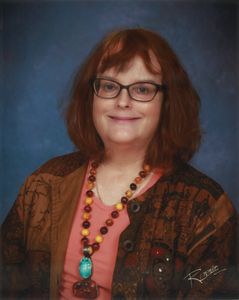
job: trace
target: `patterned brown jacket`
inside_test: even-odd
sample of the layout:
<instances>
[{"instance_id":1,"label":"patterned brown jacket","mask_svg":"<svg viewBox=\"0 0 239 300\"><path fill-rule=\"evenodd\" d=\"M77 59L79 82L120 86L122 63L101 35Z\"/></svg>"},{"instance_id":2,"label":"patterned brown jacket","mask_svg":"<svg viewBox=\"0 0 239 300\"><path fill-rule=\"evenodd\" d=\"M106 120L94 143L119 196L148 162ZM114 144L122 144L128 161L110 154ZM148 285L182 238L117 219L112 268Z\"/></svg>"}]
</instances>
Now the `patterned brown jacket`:
<instances>
[{"instance_id":1,"label":"patterned brown jacket","mask_svg":"<svg viewBox=\"0 0 239 300\"><path fill-rule=\"evenodd\" d=\"M113 299L238 299L236 271L236 213L230 201L219 185L213 180L186 164L181 166L172 174L163 176L157 183L140 197L131 201L127 207L130 220L130 225L121 233L113 280L112 291ZM41 167L28 178L23 186L15 203L2 226L2 299L57 299L67 243L76 206L86 169L86 165L77 152L60 157L52 159Z\"/></svg>"}]
</instances>

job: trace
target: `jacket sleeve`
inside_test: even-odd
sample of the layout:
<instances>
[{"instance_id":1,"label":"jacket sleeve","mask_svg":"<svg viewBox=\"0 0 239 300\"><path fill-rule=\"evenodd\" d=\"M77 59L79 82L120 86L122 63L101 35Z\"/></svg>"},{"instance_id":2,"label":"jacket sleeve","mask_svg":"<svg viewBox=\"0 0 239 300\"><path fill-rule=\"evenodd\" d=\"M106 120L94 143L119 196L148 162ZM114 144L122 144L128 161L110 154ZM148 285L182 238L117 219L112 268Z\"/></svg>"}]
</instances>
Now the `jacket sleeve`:
<instances>
[{"instance_id":1,"label":"jacket sleeve","mask_svg":"<svg viewBox=\"0 0 239 300\"><path fill-rule=\"evenodd\" d=\"M189 244L187 258L177 299L238 299L238 281L237 258L237 215L224 193L217 201L206 215L198 219L194 230L194 234Z\"/></svg>"},{"instance_id":2,"label":"jacket sleeve","mask_svg":"<svg viewBox=\"0 0 239 300\"><path fill-rule=\"evenodd\" d=\"M27 189L27 181L20 191L16 201L11 209L2 225L1 232L1 262L2 260L1 269L1 274L5 274L2 277L2 297L15 299L23 297L28 288L28 282L29 282L25 268L25 260L26 252L25 254L24 231L24 219L22 206L24 202L24 197L26 193Z\"/></svg>"},{"instance_id":3,"label":"jacket sleeve","mask_svg":"<svg viewBox=\"0 0 239 300\"><path fill-rule=\"evenodd\" d=\"M32 270L33 265L32 262L32 255L31 251L28 251L27 244L27 229L31 221L32 209L32 204L36 199L34 191L36 191L39 184L35 179L35 175L31 175L22 187L14 204L1 227L1 272L2 276L1 289L1 299L33 299L36 288L32 286L35 285L39 282L38 278L34 278ZM41 274L42 265L44 265L49 258L47 254L34 251L34 261L39 260L38 264L34 263L34 266L37 266L38 270L35 274ZM47 274L42 274L42 276L47 276Z\"/></svg>"}]
</instances>

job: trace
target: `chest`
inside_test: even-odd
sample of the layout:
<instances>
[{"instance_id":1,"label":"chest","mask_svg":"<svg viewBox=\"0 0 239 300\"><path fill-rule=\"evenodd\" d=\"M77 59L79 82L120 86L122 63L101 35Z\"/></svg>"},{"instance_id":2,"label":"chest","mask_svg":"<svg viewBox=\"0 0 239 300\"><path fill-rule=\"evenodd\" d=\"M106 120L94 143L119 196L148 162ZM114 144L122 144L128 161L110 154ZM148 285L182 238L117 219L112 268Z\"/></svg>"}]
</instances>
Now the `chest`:
<instances>
[{"instance_id":1,"label":"chest","mask_svg":"<svg viewBox=\"0 0 239 300\"><path fill-rule=\"evenodd\" d=\"M132 201L128 207L128 212L130 219L130 225L122 234L120 240L118 253L118 257L115 269L113 281L113 294L116 298L123 294L128 300L135 297L144 299L158 294L159 289L162 297L174 296L168 294L173 291L177 290L182 276L187 249L187 245L191 235L190 218L182 220L180 216L183 206L178 205L182 197L166 196L163 191L157 191L156 194L150 194L142 201Z\"/></svg>"}]
</instances>

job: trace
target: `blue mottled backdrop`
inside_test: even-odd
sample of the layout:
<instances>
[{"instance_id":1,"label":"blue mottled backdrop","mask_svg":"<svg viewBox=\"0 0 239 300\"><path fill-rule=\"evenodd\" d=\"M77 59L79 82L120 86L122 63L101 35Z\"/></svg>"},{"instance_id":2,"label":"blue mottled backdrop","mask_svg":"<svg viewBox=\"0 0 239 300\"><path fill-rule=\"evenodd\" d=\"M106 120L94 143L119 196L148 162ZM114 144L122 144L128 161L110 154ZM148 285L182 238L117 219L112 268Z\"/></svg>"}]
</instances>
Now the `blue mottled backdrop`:
<instances>
[{"instance_id":1,"label":"blue mottled backdrop","mask_svg":"<svg viewBox=\"0 0 239 300\"><path fill-rule=\"evenodd\" d=\"M226 190L234 203L238 208L238 152L237 133L238 129L237 76L237 29L238 7L235 1L189 1L96 1L65 1L3 2L1 6L1 31L2 37L0 48L3 59L0 64L2 93L0 110L1 124L0 134L1 142L1 165L0 169L1 195L1 221L11 206L21 185L30 173L49 158L72 151L73 147L68 137L60 114L59 103L67 99L73 76L77 68L98 40L107 32L115 28L130 26L146 27L159 32L168 40L182 61L201 97L202 102L201 121L205 132L201 149L193 159L192 164L218 181Z\"/></svg>"}]
</instances>

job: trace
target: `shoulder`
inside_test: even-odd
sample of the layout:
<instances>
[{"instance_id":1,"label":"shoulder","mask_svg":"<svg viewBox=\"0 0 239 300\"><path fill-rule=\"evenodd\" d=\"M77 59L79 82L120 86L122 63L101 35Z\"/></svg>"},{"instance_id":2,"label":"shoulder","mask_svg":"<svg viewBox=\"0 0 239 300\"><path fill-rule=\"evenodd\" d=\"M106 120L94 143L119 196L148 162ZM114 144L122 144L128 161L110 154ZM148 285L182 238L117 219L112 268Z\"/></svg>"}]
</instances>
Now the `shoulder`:
<instances>
[{"instance_id":1,"label":"shoulder","mask_svg":"<svg viewBox=\"0 0 239 300\"><path fill-rule=\"evenodd\" d=\"M30 208L38 211L43 211L43 205L46 212L49 203L51 200L54 187L60 182L66 182L71 184L74 173L78 176L77 179L79 179L79 172L80 168L85 162L80 155L79 152L75 152L52 158L39 167L37 170L27 177L18 194L16 204L19 211L24 211L24 212Z\"/></svg>"},{"instance_id":2,"label":"shoulder","mask_svg":"<svg viewBox=\"0 0 239 300\"><path fill-rule=\"evenodd\" d=\"M216 199L220 197L220 196L224 194L224 191L220 184L210 177L189 164L184 164L180 166L170 174L167 175L162 178L162 181L169 184L169 185L173 185L177 190L177 188L181 189L182 188L196 191L201 193L203 191L210 195L214 198Z\"/></svg>"},{"instance_id":3,"label":"shoulder","mask_svg":"<svg viewBox=\"0 0 239 300\"><path fill-rule=\"evenodd\" d=\"M159 192L161 190L163 197L167 203L175 203L175 207L178 215L182 214L182 218L185 218L185 211L190 220L199 218L200 220L203 216L211 218L209 219L214 221L214 223L219 225L228 218L236 213L233 203L228 197L221 185L207 175L188 164L183 164L170 174L163 176L158 185Z\"/></svg>"},{"instance_id":4,"label":"shoulder","mask_svg":"<svg viewBox=\"0 0 239 300\"><path fill-rule=\"evenodd\" d=\"M32 175L36 175L43 174L43 173L48 174L54 176L64 177L73 172L80 167L85 163L85 161L79 152L71 152L73 153L66 154L61 156L55 157L49 160L39 167Z\"/></svg>"},{"instance_id":5,"label":"shoulder","mask_svg":"<svg viewBox=\"0 0 239 300\"><path fill-rule=\"evenodd\" d=\"M232 202L228 197L219 183L194 167L188 164L181 165L177 170L166 176L163 179L167 187L167 191L168 199L179 201L179 205L177 207L179 217L180 215L185 222L185 213L189 218L190 222L195 221L205 225L211 224L213 228L219 228L229 219L236 216L236 210Z\"/></svg>"},{"instance_id":6,"label":"shoulder","mask_svg":"<svg viewBox=\"0 0 239 300\"><path fill-rule=\"evenodd\" d=\"M159 200L164 210L164 216L173 216L179 236L179 245L180 251L184 252L186 248L191 251L194 247L214 234L221 234L221 230L234 230L236 222L236 211L232 202L224 191L221 185L207 175L188 164L184 164L179 167L170 174L163 176L161 180L161 185L158 181L158 186L157 195L163 195Z\"/></svg>"},{"instance_id":7,"label":"shoulder","mask_svg":"<svg viewBox=\"0 0 239 300\"><path fill-rule=\"evenodd\" d=\"M20 190L20 195L29 194L29 191L35 191L40 188L50 189L53 184L58 182L59 180L63 180L69 175L81 167L85 162L85 161L82 157L79 152L74 152L67 154L52 158L43 164L31 174L27 177L25 181Z\"/></svg>"}]
</instances>

